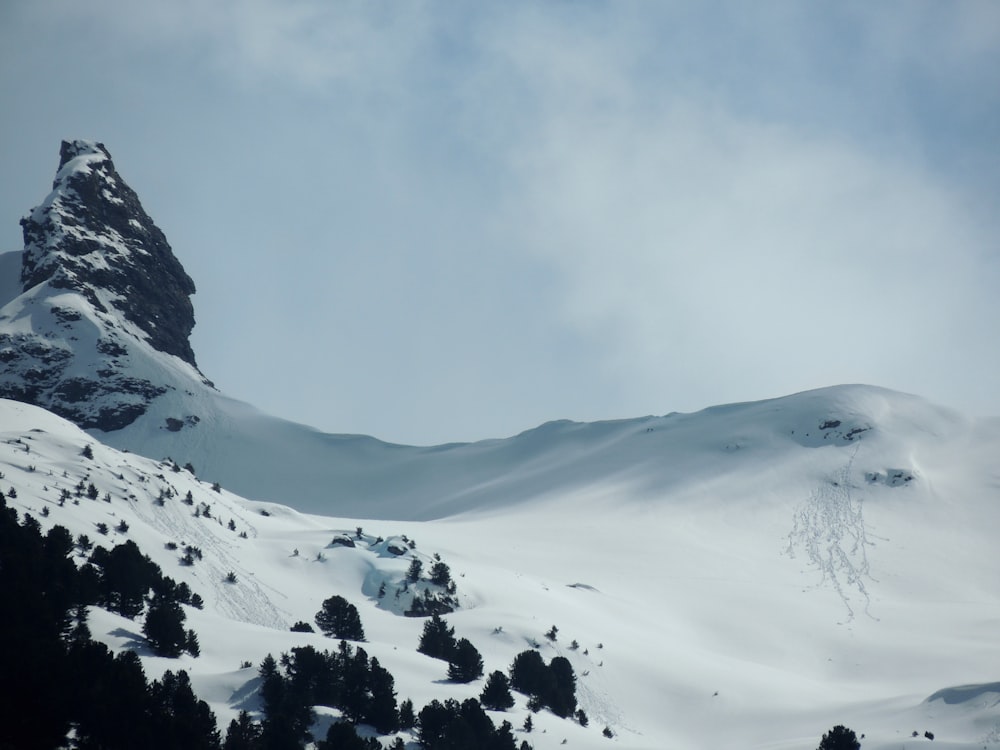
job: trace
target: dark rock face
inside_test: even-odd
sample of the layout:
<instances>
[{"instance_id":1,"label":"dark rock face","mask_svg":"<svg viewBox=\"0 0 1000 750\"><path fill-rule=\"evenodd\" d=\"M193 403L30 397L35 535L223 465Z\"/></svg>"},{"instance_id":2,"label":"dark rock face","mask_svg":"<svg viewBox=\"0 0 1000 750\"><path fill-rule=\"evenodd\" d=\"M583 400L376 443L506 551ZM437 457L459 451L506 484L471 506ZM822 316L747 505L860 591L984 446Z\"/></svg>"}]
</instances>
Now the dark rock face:
<instances>
[{"instance_id":1,"label":"dark rock face","mask_svg":"<svg viewBox=\"0 0 1000 750\"><path fill-rule=\"evenodd\" d=\"M108 312L109 304L143 332L154 349L177 356L195 366L195 357L188 340L195 323L191 297L196 287L173 254L165 236L145 212L135 192L121 179L104 144L82 141L62 142L59 168L50 196L21 221L25 244L21 277L24 291L46 281L56 288L80 292L99 312Z\"/></svg>"},{"instance_id":2,"label":"dark rock face","mask_svg":"<svg viewBox=\"0 0 1000 750\"><path fill-rule=\"evenodd\" d=\"M25 241L21 267L22 294L0 310L0 396L42 406L86 429L117 430L127 426L147 412L152 402L167 391L189 390L192 384L212 386L198 371L188 338L195 322L190 297L196 287L173 254L162 232L144 211L135 192L119 176L104 145L83 140L62 143L59 168L50 195L21 222ZM197 417L190 415L169 430L197 425Z\"/></svg>"}]
</instances>

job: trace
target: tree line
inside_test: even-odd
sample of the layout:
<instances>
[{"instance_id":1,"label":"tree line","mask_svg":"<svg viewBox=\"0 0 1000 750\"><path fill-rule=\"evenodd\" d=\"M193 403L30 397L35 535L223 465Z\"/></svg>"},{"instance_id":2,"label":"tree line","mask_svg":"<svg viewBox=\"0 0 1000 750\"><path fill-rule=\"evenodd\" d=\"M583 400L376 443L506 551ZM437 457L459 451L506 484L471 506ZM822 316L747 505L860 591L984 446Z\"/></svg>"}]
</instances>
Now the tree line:
<instances>
[{"instance_id":1,"label":"tree line","mask_svg":"<svg viewBox=\"0 0 1000 750\"><path fill-rule=\"evenodd\" d=\"M78 568L72 557L77 546L66 528L56 525L43 535L39 522L27 513L21 521L0 492L0 665L0 747L36 750L65 747L71 731L76 748L122 750L139 747L166 750L179 747L212 750L221 746L215 717L206 703L195 698L187 673L167 671L161 679L148 682L137 654L129 650L114 656L105 645L90 638L86 606L96 604L133 618L142 613L150 589L167 602L194 596L161 573L133 544L123 551L95 552L88 563Z\"/></svg>"}]
</instances>

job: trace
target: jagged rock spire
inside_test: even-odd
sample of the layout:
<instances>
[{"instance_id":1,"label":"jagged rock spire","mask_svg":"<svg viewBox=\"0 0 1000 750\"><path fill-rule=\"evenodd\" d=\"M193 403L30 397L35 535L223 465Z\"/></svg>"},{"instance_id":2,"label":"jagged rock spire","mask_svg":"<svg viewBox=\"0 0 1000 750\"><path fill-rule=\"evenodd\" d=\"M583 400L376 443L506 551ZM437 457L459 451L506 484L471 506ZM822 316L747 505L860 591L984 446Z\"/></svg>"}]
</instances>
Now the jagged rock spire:
<instances>
[{"instance_id":1,"label":"jagged rock spire","mask_svg":"<svg viewBox=\"0 0 1000 750\"><path fill-rule=\"evenodd\" d=\"M75 291L83 295L99 312L108 312L109 307L120 313L154 348L195 365L195 356L188 340L195 322L190 296L195 292L195 285L173 254L164 234L147 215L134 191L120 177L104 144L77 140L62 142L59 167L50 195L21 222L25 242L21 277L24 291L46 281L53 287Z\"/></svg>"},{"instance_id":2,"label":"jagged rock spire","mask_svg":"<svg viewBox=\"0 0 1000 750\"><path fill-rule=\"evenodd\" d=\"M0 396L42 406L89 430L118 431L151 412L152 404L161 403L153 429L178 430L198 424L197 408L183 399L196 400L194 393L212 385L199 371L188 339L195 322L190 297L196 287L173 254L162 232L144 211L137 196L116 171L108 150L100 143L79 140L62 143L59 167L50 194L21 221L25 242L21 268L22 294L0 307Z\"/></svg>"}]
</instances>

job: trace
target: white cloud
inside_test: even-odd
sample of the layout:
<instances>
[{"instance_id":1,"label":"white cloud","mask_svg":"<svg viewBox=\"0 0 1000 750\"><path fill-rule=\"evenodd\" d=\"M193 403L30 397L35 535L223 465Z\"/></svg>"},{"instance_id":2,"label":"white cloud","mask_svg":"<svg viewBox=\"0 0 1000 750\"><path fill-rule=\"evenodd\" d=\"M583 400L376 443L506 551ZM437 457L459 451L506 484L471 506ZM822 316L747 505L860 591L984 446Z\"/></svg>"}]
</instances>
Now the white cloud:
<instances>
[{"instance_id":1,"label":"white cloud","mask_svg":"<svg viewBox=\"0 0 1000 750\"><path fill-rule=\"evenodd\" d=\"M220 385L239 384L238 396L329 429L359 430L404 440L469 438L513 432L549 417L593 418L682 409L855 379L913 391L953 404L966 393L997 403L990 372L1000 365L988 325L997 319L996 218L996 113L1000 107L995 12L991 3L511 3L448 5L420 2L284 0L150 2L41 0L0 10L0 55L17 107L5 122L18 142L32 143L38 190L44 190L58 137L82 135L104 139L199 283L199 359ZM293 389L273 387L289 371L323 373ZM11 188L5 193L19 212L39 196ZM260 338L269 340L269 356L259 363ZM2 222L16 238L16 218Z\"/></svg>"},{"instance_id":2,"label":"white cloud","mask_svg":"<svg viewBox=\"0 0 1000 750\"><path fill-rule=\"evenodd\" d=\"M609 350L607 364L622 379L631 377L652 389L656 382L687 392L774 392L853 378L936 389L919 371L928 354L948 360L969 352L962 342L985 310L995 311L991 284L998 276L981 265L989 243L976 217L963 209L961 192L941 184L924 168L834 133L814 132L797 123L775 123L734 111L707 91L702 97L638 83L629 70L635 51L600 38L572 37L550 28L535 37L519 35L509 54L533 88L529 98L537 107L533 137L511 146L521 183L510 209L513 223L531 228L521 239L558 266L567 279L566 319L597 336Z\"/></svg>"},{"instance_id":3,"label":"white cloud","mask_svg":"<svg viewBox=\"0 0 1000 750\"><path fill-rule=\"evenodd\" d=\"M244 85L287 85L318 88L335 81L391 73L391 68L404 64L413 44L425 37L429 16L419 3L354 2L332 3L309 0L174 0L170 2L111 0L96 0L83 4L69 0L42 0L30 10L36 18L75 23L85 35L97 28L110 43L130 50L131 55L157 47L204 61L207 74L222 74Z\"/></svg>"}]
</instances>

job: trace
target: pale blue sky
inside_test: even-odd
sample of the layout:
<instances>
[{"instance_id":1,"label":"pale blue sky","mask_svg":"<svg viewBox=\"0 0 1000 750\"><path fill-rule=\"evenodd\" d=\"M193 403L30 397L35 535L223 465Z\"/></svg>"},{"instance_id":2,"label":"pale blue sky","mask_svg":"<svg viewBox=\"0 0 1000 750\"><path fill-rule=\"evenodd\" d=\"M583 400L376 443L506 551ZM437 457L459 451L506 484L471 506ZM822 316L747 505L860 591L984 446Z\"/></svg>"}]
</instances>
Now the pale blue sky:
<instances>
[{"instance_id":1,"label":"pale blue sky","mask_svg":"<svg viewBox=\"0 0 1000 750\"><path fill-rule=\"evenodd\" d=\"M200 366L220 388L265 410L330 431L371 433L388 440L423 443L505 436L554 418L589 420L681 411L846 382L865 382L912 392L971 413L1000 414L1000 242L1000 4L993 2L519 2L475 3L296 0L187 0L171 2L38 0L0 5L0 251L21 248L18 218L45 196L55 171L61 138L102 140L198 286L194 343Z\"/></svg>"}]
</instances>

